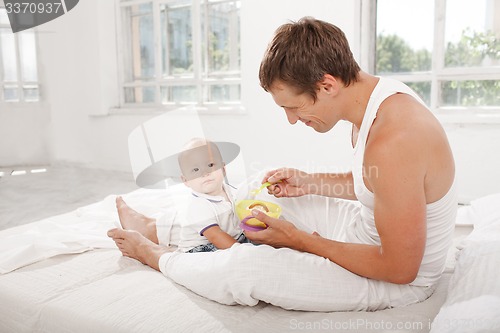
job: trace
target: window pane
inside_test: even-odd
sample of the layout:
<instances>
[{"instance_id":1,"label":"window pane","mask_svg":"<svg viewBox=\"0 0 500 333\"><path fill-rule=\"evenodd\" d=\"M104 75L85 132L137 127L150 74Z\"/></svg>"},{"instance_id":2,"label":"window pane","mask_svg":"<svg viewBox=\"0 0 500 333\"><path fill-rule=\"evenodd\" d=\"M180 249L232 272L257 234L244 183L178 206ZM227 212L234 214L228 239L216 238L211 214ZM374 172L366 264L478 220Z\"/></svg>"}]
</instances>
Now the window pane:
<instances>
[{"instance_id":1,"label":"window pane","mask_svg":"<svg viewBox=\"0 0 500 333\"><path fill-rule=\"evenodd\" d=\"M214 102L232 101L236 101L240 100L240 84L234 84L232 85L210 85L209 92L209 101Z\"/></svg>"},{"instance_id":2,"label":"window pane","mask_svg":"<svg viewBox=\"0 0 500 333\"><path fill-rule=\"evenodd\" d=\"M176 75L189 73L193 73L193 50L191 10L191 1L184 2L173 5L161 5L162 31L162 53L163 75Z\"/></svg>"},{"instance_id":3,"label":"window pane","mask_svg":"<svg viewBox=\"0 0 500 333\"><path fill-rule=\"evenodd\" d=\"M162 101L163 104L181 102L193 102L193 103L197 102L197 90L196 86L172 86L168 87L161 87Z\"/></svg>"},{"instance_id":4,"label":"window pane","mask_svg":"<svg viewBox=\"0 0 500 333\"><path fill-rule=\"evenodd\" d=\"M29 32L23 32L19 33L19 42L21 65L21 69L22 77L23 81L37 81L38 79L37 75L36 56L36 45L34 32Z\"/></svg>"},{"instance_id":5,"label":"window pane","mask_svg":"<svg viewBox=\"0 0 500 333\"><path fill-rule=\"evenodd\" d=\"M164 104L181 103L203 103L209 101L240 101L240 84L215 85L214 82L239 82L240 72L240 0L176 0L144 1L142 5L138 5L138 1L121 0L124 40L124 88L124 103L160 103ZM230 81L225 79L235 79Z\"/></svg>"},{"instance_id":6,"label":"window pane","mask_svg":"<svg viewBox=\"0 0 500 333\"><path fill-rule=\"evenodd\" d=\"M431 102L431 82L405 82L408 86L418 94L426 104L428 106L430 106Z\"/></svg>"},{"instance_id":7,"label":"window pane","mask_svg":"<svg viewBox=\"0 0 500 333\"><path fill-rule=\"evenodd\" d=\"M128 75L127 79L128 81L145 79L150 79L154 77L154 35L152 9L152 5L150 4L135 5L125 8L126 14L129 18L130 40L129 51L131 55L129 58L130 63L129 66L132 75Z\"/></svg>"},{"instance_id":8,"label":"window pane","mask_svg":"<svg viewBox=\"0 0 500 333\"><path fill-rule=\"evenodd\" d=\"M445 106L500 106L500 82L499 80L484 80L482 81L447 81L441 82L441 92L442 104Z\"/></svg>"},{"instance_id":9,"label":"window pane","mask_svg":"<svg viewBox=\"0 0 500 333\"><path fill-rule=\"evenodd\" d=\"M24 87L23 88L23 93L24 101L29 102L34 102L39 101L39 91L37 86L26 86Z\"/></svg>"},{"instance_id":10,"label":"window pane","mask_svg":"<svg viewBox=\"0 0 500 333\"><path fill-rule=\"evenodd\" d=\"M17 102L19 101L18 88L14 86L4 87L4 100L8 102Z\"/></svg>"},{"instance_id":11,"label":"window pane","mask_svg":"<svg viewBox=\"0 0 500 333\"><path fill-rule=\"evenodd\" d=\"M376 73L390 73L423 71L427 71L431 70L431 56L433 48L434 6L434 0L416 0L412 1L390 0L377 0L377 24L376 28L377 32L376 51Z\"/></svg>"},{"instance_id":12,"label":"window pane","mask_svg":"<svg viewBox=\"0 0 500 333\"><path fill-rule=\"evenodd\" d=\"M445 66L452 67L477 66L496 66L500 65L500 0L455 0L446 2L445 61Z\"/></svg>"},{"instance_id":13,"label":"window pane","mask_svg":"<svg viewBox=\"0 0 500 333\"><path fill-rule=\"evenodd\" d=\"M205 9L203 26L206 31L203 35L205 39L204 43L207 50L208 60L207 58L208 73L214 72L237 71L240 69L240 35L239 31L240 23L240 4L237 0L223 3L210 3L206 5Z\"/></svg>"},{"instance_id":14,"label":"window pane","mask_svg":"<svg viewBox=\"0 0 500 333\"><path fill-rule=\"evenodd\" d=\"M128 87L124 88L125 98L125 103L155 103L155 87Z\"/></svg>"},{"instance_id":15,"label":"window pane","mask_svg":"<svg viewBox=\"0 0 500 333\"><path fill-rule=\"evenodd\" d=\"M16 48L15 45L15 35L8 29L0 29L0 42L2 54L3 66L3 81L18 81L17 74Z\"/></svg>"}]
</instances>

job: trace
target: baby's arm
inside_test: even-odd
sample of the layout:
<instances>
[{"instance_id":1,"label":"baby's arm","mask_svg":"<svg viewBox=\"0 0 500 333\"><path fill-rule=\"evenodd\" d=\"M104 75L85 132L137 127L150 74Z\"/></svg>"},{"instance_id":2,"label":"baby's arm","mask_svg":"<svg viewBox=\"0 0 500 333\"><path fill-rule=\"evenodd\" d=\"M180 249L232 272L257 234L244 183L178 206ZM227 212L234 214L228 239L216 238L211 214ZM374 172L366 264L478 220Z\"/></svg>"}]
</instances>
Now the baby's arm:
<instances>
[{"instance_id":1,"label":"baby's arm","mask_svg":"<svg viewBox=\"0 0 500 333\"><path fill-rule=\"evenodd\" d=\"M235 242L236 244L236 240L227 233L222 230L218 225L214 225L203 232L203 236L204 236L213 244L219 249L225 249L230 248Z\"/></svg>"}]
</instances>

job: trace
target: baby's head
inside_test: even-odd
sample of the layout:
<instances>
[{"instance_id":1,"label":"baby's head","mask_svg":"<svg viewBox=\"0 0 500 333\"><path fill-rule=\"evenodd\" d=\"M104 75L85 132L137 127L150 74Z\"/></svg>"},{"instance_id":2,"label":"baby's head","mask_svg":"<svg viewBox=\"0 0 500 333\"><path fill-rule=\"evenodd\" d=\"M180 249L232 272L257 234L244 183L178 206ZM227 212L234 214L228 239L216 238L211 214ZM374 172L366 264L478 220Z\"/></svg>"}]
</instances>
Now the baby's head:
<instances>
[{"instance_id":1,"label":"baby's head","mask_svg":"<svg viewBox=\"0 0 500 333\"><path fill-rule=\"evenodd\" d=\"M182 152L178 156L179 167L182 173L181 178L186 185L197 192L208 194L218 194L222 189L225 173L225 166L220 152L216 144L208 140L201 138L194 138L185 145Z\"/></svg>"}]
</instances>

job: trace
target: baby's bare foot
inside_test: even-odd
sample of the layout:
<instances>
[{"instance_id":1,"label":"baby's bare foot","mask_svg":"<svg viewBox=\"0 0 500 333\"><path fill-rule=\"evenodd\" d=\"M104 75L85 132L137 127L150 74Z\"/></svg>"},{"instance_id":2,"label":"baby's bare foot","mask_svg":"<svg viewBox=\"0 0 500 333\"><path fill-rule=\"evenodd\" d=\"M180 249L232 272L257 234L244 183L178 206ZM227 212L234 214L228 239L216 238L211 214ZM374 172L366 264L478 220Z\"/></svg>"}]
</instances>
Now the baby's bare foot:
<instances>
[{"instance_id":1,"label":"baby's bare foot","mask_svg":"<svg viewBox=\"0 0 500 333\"><path fill-rule=\"evenodd\" d=\"M156 229L156 220L145 216L139 213L128 206L125 202L122 197L118 196L116 199L116 205L120 221L121 226L126 230L133 230L138 232L150 240L157 244L158 244Z\"/></svg>"}]
</instances>

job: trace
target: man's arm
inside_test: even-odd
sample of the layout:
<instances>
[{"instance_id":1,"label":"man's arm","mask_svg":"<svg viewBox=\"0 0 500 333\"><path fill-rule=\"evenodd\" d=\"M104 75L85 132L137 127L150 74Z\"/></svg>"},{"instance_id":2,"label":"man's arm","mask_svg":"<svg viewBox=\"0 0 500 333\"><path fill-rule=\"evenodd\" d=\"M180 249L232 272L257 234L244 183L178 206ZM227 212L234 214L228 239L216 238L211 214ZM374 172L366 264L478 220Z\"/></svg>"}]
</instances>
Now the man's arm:
<instances>
[{"instance_id":1,"label":"man's arm","mask_svg":"<svg viewBox=\"0 0 500 333\"><path fill-rule=\"evenodd\" d=\"M309 194L312 194L330 197L339 198L350 200L357 200L354 191L354 184L353 179L352 172L345 173L317 173L311 174L311 181Z\"/></svg>"},{"instance_id":2,"label":"man's arm","mask_svg":"<svg viewBox=\"0 0 500 333\"><path fill-rule=\"evenodd\" d=\"M258 219L269 225L268 230L252 233L246 233L249 239L279 247L290 247L301 251L308 252L327 258L354 273L364 277L396 283L408 283L414 280L420 266L424 251L426 238L426 204L424 188L425 166L424 157L416 140L408 140L405 136L378 143L374 142L365 155L365 166L376 167L378 172L371 173L366 179L375 196L375 221L381 242L380 246L339 242L327 239L298 230L289 222L273 219L262 213L256 212Z\"/></svg>"},{"instance_id":3,"label":"man's arm","mask_svg":"<svg viewBox=\"0 0 500 333\"><path fill-rule=\"evenodd\" d=\"M268 187L269 194L279 197L295 197L310 194L354 200L357 200L354 191L354 187L352 173L316 173L310 174L303 171L291 168L280 168L282 169L272 170L267 173L261 183L269 181L273 184Z\"/></svg>"}]
</instances>

